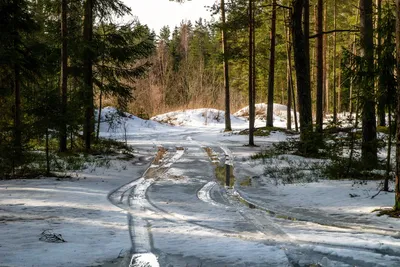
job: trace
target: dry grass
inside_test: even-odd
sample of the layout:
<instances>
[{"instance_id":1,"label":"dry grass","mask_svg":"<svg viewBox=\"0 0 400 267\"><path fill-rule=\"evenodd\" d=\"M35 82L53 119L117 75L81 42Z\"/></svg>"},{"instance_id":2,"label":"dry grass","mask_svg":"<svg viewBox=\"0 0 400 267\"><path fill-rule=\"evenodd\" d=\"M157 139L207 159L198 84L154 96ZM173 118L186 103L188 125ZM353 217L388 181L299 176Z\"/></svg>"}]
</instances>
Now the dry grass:
<instances>
[{"instance_id":1,"label":"dry grass","mask_svg":"<svg viewBox=\"0 0 400 267\"><path fill-rule=\"evenodd\" d=\"M168 175L168 178L174 180L178 180L176 181L181 180L185 179L185 177L181 175Z\"/></svg>"},{"instance_id":2,"label":"dry grass","mask_svg":"<svg viewBox=\"0 0 400 267\"><path fill-rule=\"evenodd\" d=\"M215 152L209 147L205 147L204 149L206 152L211 161L216 165L220 164L219 163L219 159L217 154L215 154Z\"/></svg>"},{"instance_id":3,"label":"dry grass","mask_svg":"<svg viewBox=\"0 0 400 267\"><path fill-rule=\"evenodd\" d=\"M376 211L378 212L378 216L381 216L386 215L390 217L400 219L400 210L388 209L376 209L378 210L374 210L374 212Z\"/></svg>"},{"instance_id":4,"label":"dry grass","mask_svg":"<svg viewBox=\"0 0 400 267\"><path fill-rule=\"evenodd\" d=\"M158 150L157 154L153 161L153 164L157 165L160 164L160 163L167 151L168 150L163 147L159 147Z\"/></svg>"}]
</instances>

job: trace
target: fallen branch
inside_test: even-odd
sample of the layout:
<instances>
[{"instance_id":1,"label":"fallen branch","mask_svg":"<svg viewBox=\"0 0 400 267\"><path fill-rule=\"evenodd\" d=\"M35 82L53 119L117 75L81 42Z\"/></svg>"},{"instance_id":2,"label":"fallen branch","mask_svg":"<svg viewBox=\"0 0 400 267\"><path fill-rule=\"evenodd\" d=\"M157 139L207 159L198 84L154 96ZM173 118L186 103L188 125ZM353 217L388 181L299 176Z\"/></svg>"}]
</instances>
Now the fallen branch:
<instances>
[{"instance_id":1,"label":"fallen branch","mask_svg":"<svg viewBox=\"0 0 400 267\"><path fill-rule=\"evenodd\" d=\"M359 30L345 29L334 29L336 30L332 30L319 33L312 35L309 36L310 39L319 37L321 35L329 34L333 33L342 32L359 32Z\"/></svg>"},{"instance_id":2,"label":"fallen branch","mask_svg":"<svg viewBox=\"0 0 400 267\"><path fill-rule=\"evenodd\" d=\"M370 198L372 199L379 195L382 190L383 192L383 189L381 189L377 192L379 193L377 193Z\"/></svg>"}]
</instances>

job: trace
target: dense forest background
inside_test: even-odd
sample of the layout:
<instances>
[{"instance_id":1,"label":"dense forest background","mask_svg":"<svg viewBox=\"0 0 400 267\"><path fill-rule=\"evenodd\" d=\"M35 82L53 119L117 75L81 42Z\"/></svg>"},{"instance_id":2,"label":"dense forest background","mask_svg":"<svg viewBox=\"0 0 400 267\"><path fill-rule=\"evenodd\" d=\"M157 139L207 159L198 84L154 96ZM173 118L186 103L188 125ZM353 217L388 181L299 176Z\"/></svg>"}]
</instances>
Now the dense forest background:
<instances>
[{"instance_id":1,"label":"dense forest background","mask_svg":"<svg viewBox=\"0 0 400 267\"><path fill-rule=\"evenodd\" d=\"M396 3L392 0L350 0L311 0L276 1L242 0L220 1L208 9L216 15L214 20L184 21L172 30L165 26L158 34L136 21L118 24L119 18L130 14L131 10L120 1L96 0L69 1L29 0L5 0L0 3L0 134L0 169L4 176L13 176L37 164L38 150L44 151L46 173L50 173L50 154L76 149L91 152L99 141L96 123L100 122L102 106L112 105L145 118L171 110L201 107L211 107L234 111L244 106L250 105L249 145L254 145L254 103L268 102L267 125L272 126L272 103L281 103L299 111L300 143L299 151L303 154L317 151L323 144L323 117L333 113L332 124L339 127L338 113L347 112L356 115L352 122L356 129L360 123L362 130L361 147L363 167L371 169L378 165L377 150L377 123L393 134L391 125L394 120L396 83ZM227 122L226 131L231 128Z\"/></svg>"},{"instance_id":2,"label":"dense forest background","mask_svg":"<svg viewBox=\"0 0 400 267\"><path fill-rule=\"evenodd\" d=\"M200 19L194 22L184 21L178 26L172 29L165 27L157 35L155 52L150 58L152 65L148 76L136 84L135 99L128 108L136 114L143 112L149 115L153 115L179 108L210 107L224 109L223 60L221 49L221 25L218 15L214 17L218 20L206 21ZM359 36L357 32L359 21L358 1L326 1L324 8L324 31L331 31L335 29L340 29L345 31L324 35L324 89L328 92L324 106L326 113L333 113L333 87L337 87L338 110L344 111L349 109L350 80L347 71L341 63L347 59L345 51L353 51L353 47L359 42ZM248 91L248 38L247 1L227 1L227 52L229 56L231 87L231 103L233 111L248 105L247 95ZM256 94L257 102L267 102L270 52L272 4L264 1L255 1L255 20ZM290 31L290 12L287 7L291 6L291 1L281 1L285 7L277 7L276 21L275 58L275 86L274 103L287 104L287 44L292 41L289 37ZM310 39L313 102L315 110L316 92L316 37ZM310 1L310 6L313 13L310 21L311 35L316 35L317 1ZM211 7L211 12L218 14L220 10L218 5ZM294 65L292 65L292 75L295 75Z\"/></svg>"}]
</instances>

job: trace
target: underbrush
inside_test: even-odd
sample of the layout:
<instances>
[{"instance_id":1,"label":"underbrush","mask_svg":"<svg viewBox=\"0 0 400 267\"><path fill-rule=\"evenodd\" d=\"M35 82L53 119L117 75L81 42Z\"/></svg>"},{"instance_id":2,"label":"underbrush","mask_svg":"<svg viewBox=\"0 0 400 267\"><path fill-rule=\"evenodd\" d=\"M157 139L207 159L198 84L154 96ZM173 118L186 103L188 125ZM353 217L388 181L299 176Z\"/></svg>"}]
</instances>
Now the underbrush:
<instances>
[{"instance_id":1,"label":"underbrush","mask_svg":"<svg viewBox=\"0 0 400 267\"><path fill-rule=\"evenodd\" d=\"M323 169L324 169L327 161L316 160L312 160L306 159L302 157L293 155L280 155L272 157L264 158L263 157L262 161L264 165L264 175L268 178L274 181L275 185L282 184L305 183L316 182L320 179L324 177Z\"/></svg>"},{"instance_id":2,"label":"underbrush","mask_svg":"<svg viewBox=\"0 0 400 267\"><path fill-rule=\"evenodd\" d=\"M100 139L93 144L91 152L86 154L83 143L80 139L75 140L72 147L67 152L61 153L57 151L58 147L58 140L55 138L50 138L48 146L48 153L46 153L46 146L42 140L37 140L30 142L29 146L24 148L21 155L18 157L18 161L13 153L4 153L7 151L1 151L0 156L0 179L31 178L35 178L44 176L59 177L68 177L73 171L77 171L87 169L92 172L97 168L110 168L112 164L112 159L124 160L128 161L134 158L133 152L133 148L121 142L108 139Z\"/></svg>"},{"instance_id":3,"label":"underbrush","mask_svg":"<svg viewBox=\"0 0 400 267\"><path fill-rule=\"evenodd\" d=\"M288 135L292 135L299 134L293 131L283 128L273 127L260 127L254 129L254 136L268 136L272 133L270 132L282 132ZM249 135L249 129L246 129L239 132L239 135Z\"/></svg>"},{"instance_id":4,"label":"underbrush","mask_svg":"<svg viewBox=\"0 0 400 267\"><path fill-rule=\"evenodd\" d=\"M340 129L330 129L322 136L314 136L315 140L306 144L309 148L308 153L301 152L304 145L296 138L291 138L284 142L274 144L273 147L265 150L252 156L253 160L262 160L264 167L264 175L269 178L273 179L276 183L288 184L286 183L309 182L314 182L321 178L330 179L382 180L386 178L393 179L393 166L389 164L389 169L387 169L386 158L379 158L378 165L372 168L361 161L361 134L357 131L340 131ZM377 141L378 149L383 153L386 148L388 139L387 135L381 133L380 137Z\"/></svg>"}]
</instances>

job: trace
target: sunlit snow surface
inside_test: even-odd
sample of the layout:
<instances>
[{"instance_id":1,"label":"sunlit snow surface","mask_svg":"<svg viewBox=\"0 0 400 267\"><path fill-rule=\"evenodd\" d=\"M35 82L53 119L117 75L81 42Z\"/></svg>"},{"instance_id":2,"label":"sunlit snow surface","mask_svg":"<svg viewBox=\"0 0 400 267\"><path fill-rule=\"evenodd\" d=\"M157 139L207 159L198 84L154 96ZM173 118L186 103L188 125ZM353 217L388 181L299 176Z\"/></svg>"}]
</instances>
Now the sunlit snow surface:
<instances>
[{"instance_id":1,"label":"sunlit snow surface","mask_svg":"<svg viewBox=\"0 0 400 267\"><path fill-rule=\"evenodd\" d=\"M178 147L186 148L175 154L176 163L166 164L167 171L162 178L148 181L147 192L140 192L140 203L145 204L146 210L135 210L137 219L147 221L141 227L145 229L151 225L151 235L146 244L154 248L153 253L138 253L133 255L137 266L162 266L167 262L179 267L201 262L206 266L289 266L293 259L301 266L318 263L323 266L400 266L400 224L398 220L384 216L377 217L374 209L392 207L394 198L394 193L382 193L371 199L378 190L378 182L355 183L349 180L276 185L276 180L264 176L264 166L261 160L248 160L257 151L266 150L272 143L286 140L287 136L281 132L273 132L267 137L255 137L257 148L246 147L249 137L224 132L224 112L212 109L187 110L160 115L148 121L126 113L117 116L115 108L107 107L102 110L101 136L126 140L137 149L137 162L132 162L113 159L109 167L89 166L83 171L73 172L73 178L59 180L55 179L41 179L0 181L0 266L98 266L128 255L131 261L131 243L127 218L128 212L110 203L106 198L109 193L142 176L160 145L173 152ZM216 183L213 174L214 167L203 147L211 147L222 162L233 162L237 182L234 189L229 189L233 195L238 194L262 209L251 210L243 206L232 206L218 195L221 187ZM232 127L238 130L248 127L246 108L232 115ZM274 105L274 126L286 127L286 106ZM40 234L49 229L63 236L65 243L47 243L39 240ZM257 126L265 126L265 117L262 112L266 104L259 104ZM242 186L240 182L251 177L253 182L251 186ZM282 216L266 216L265 209ZM277 160L274 164L278 169L283 163ZM307 160L300 157L291 156L293 160ZM150 202L145 201L146 195Z\"/></svg>"}]
</instances>

